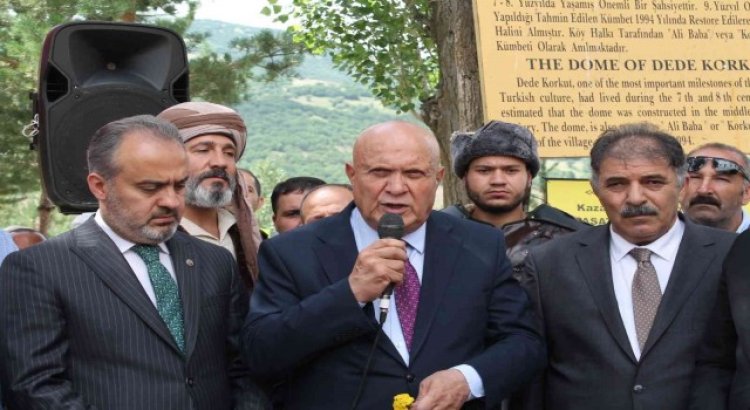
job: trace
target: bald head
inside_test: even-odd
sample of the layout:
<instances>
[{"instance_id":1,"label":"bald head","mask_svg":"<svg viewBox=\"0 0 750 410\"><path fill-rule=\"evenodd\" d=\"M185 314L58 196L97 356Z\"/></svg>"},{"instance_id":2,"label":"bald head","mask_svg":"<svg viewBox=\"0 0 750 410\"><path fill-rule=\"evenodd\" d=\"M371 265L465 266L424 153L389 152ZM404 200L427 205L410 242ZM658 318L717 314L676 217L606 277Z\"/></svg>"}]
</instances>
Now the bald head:
<instances>
[{"instance_id":1,"label":"bald head","mask_svg":"<svg viewBox=\"0 0 750 410\"><path fill-rule=\"evenodd\" d=\"M355 204L367 223L375 229L380 218L386 213L400 214L404 220L406 233L412 232L424 223L431 212L437 188L445 173L439 162L439 146L435 137L428 129L411 123L400 121L392 121L375 125L363 131L354 144L352 163L346 165L346 172L353 187Z\"/></svg>"},{"instance_id":2,"label":"bald head","mask_svg":"<svg viewBox=\"0 0 750 410\"><path fill-rule=\"evenodd\" d=\"M326 184L314 188L304 196L300 208L300 213L303 224L307 224L320 219L333 215L342 211L353 199L352 189L349 185L331 184Z\"/></svg>"},{"instance_id":3,"label":"bald head","mask_svg":"<svg viewBox=\"0 0 750 410\"><path fill-rule=\"evenodd\" d=\"M432 132L428 129L419 125L403 121L390 121L371 126L363 131L355 141L353 149L353 162L357 163L358 157L362 155L374 145L376 146L386 144L396 141L401 142L407 140L410 149L421 147L429 154L431 164L435 169L439 169L440 153L440 149L437 140Z\"/></svg>"}]
</instances>

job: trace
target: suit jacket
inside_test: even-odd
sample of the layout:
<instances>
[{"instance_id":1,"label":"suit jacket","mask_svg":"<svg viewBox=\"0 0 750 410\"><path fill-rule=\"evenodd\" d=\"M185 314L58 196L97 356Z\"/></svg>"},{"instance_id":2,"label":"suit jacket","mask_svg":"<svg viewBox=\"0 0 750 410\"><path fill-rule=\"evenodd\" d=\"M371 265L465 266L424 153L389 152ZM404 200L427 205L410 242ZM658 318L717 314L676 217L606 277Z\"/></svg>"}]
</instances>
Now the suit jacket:
<instances>
[{"instance_id":1,"label":"suit jacket","mask_svg":"<svg viewBox=\"0 0 750 410\"><path fill-rule=\"evenodd\" d=\"M380 337L358 409L386 409L392 406L393 396L402 392L417 396L419 383L434 372L465 363L474 367L484 381L486 408L497 408L503 398L533 376L544 360L543 345L533 325L532 312L524 291L511 277L510 265L505 255L502 234L495 229L434 211L427 221L423 276L410 363L405 363L387 336ZM259 256L261 273L244 331L245 347L252 373L269 382L286 378L284 402L288 409L342 409L351 408L377 328L372 303L361 308L350 289L348 278L358 254L350 222L353 204L341 213L264 241ZM484 404L476 402L477 408L485 408Z\"/></svg>"},{"instance_id":2,"label":"suit jacket","mask_svg":"<svg viewBox=\"0 0 750 410\"><path fill-rule=\"evenodd\" d=\"M725 261L716 304L710 320L704 341L698 353L694 382L691 392L691 409L700 410L744 410L750 408L750 277L748 270L750 264L750 231L746 231L738 236Z\"/></svg>"},{"instance_id":3,"label":"suit jacket","mask_svg":"<svg viewBox=\"0 0 750 410\"><path fill-rule=\"evenodd\" d=\"M697 347L706 325L717 292L721 264L734 238L735 234L697 225L685 220L685 230L668 283L640 360L636 360L621 319L614 291L609 250L610 236L609 225L592 227L555 240L531 250L522 275L522 282L534 300L547 342L549 362L542 382L526 398L526 408L534 409L661 410L686 410Z\"/></svg>"},{"instance_id":4,"label":"suit jacket","mask_svg":"<svg viewBox=\"0 0 750 410\"><path fill-rule=\"evenodd\" d=\"M236 396L243 395L247 407L260 398L250 393L252 385L239 355L239 332L247 307L240 302L246 297L230 252L179 232L166 242L169 248L183 304L186 352L181 354L166 326L125 259L108 236L92 218L78 228L8 257L0 269L0 353L2 382L9 409L94 409L213 410L233 408Z\"/></svg>"}]
</instances>

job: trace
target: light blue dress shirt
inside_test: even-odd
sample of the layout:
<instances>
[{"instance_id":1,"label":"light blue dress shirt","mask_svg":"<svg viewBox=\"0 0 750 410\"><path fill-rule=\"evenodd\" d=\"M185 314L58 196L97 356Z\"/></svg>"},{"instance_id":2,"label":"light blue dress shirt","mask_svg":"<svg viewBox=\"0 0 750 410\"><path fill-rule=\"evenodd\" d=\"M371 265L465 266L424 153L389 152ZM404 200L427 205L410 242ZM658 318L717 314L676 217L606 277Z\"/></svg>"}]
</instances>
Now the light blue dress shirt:
<instances>
[{"instance_id":1,"label":"light blue dress shirt","mask_svg":"<svg viewBox=\"0 0 750 410\"><path fill-rule=\"evenodd\" d=\"M18 249L13 240L10 234L3 230L0 230L0 264L6 256L12 252L17 251Z\"/></svg>"},{"instance_id":2,"label":"light blue dress shirt","mask_svg":"<svg viewBox=\"0 0 750 410\"><path fill-rule=\"evenodd\" d=\"M389 338L403 359L405 363L409 363L410 358L398 317L395 298L391 297L387 318L383 326L383 331ZM423 274L426 228L426 224L422 224L417 230L403 236L403 240L408 244L408 257L410 262L414 267L421 284ZM377 231L367 224L358 209L354 208L350 221L358 251L360 252L374 242L379 239ZM467 381L470 389L470 399L484 397L483 381L477 371L470 365L462 364L452 368L460 371ZM379 310L380 298L373 301L376 320L379 320Z\"/></svg>"},{"instance_id":3,"label":"light blue dress shirt","mask_svg":"<svg viewBox=\"0 0 750 410\"><path fill-rule=\"evenodd\" d=\"M742 219L741 223L736 231L738 234L743 232L748 229L749 226L750 228L750 215L743 207L742 210Z\"/></svg>"},{"instance_id":4,"label":"light blue dress shirt","mask_svg":"<svg viewBox=\"0 0 750 410\"><path fill-rule=\"evenodd\" d=\"M18 249L13 240L10 234L3 230L0 230L0 265L6 256L12 252L17 251ZM0 409L2 409L2 393L0 389Z\"/></svg>"}]
</instances>

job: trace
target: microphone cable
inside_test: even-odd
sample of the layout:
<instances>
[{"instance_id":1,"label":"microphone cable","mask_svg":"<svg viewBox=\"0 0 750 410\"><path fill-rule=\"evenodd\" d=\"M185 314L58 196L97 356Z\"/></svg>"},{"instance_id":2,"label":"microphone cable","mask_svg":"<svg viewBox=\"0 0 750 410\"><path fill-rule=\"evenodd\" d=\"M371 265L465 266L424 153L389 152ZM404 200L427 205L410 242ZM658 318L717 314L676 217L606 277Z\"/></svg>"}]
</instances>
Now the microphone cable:
<instances>
[{"instance_id":1,"label":"microphone cable","mask_svg":"<svg viewBox=\"0 0 750 410\"><path fill-rule=\"evenodd\" d=\"M367 358L366 363L364 367L362 377L352 404L351 410L356 410L357 406L362 394L370 368L374 353L383 332L383 326L385 322L385 317L388 312L381 312L380 316L381 320L379 326L378 324L377 332L374 339Z\"/></svg>"}]
</instances>

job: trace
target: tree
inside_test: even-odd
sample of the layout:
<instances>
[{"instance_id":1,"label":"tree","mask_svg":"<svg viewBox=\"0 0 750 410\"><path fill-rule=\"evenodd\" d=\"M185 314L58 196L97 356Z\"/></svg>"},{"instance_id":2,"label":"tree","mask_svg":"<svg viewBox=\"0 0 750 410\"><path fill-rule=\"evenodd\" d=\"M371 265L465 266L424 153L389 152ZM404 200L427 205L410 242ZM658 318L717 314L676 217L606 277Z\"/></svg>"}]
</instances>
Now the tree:
<instances>
[{"instance_id":1,"label":"tree","mask_svg":"<svg viewBox=\"0 0 750 410\"><path fill-rule=\"evenodd\" d=\"M4 103L0 114L0 202L16 202L32 192L39 192L41 187L36 153L29 150L29 142L21 131L31 120L29 92L37 87L37 69L43 38L54 25L77 20L120 21L154 24L172 29L185 36L191 59L191 97L224 104L232 104L246 99L249 81L270 81L280 76L293 75L293 69L302 59L300 47L293 44L288 34L275 34L266 30L248 38L238 38L232 42L230 52L216 53L206 44L207 33L187 33L199 2L190 0L6 0L0 7L0 97ZM46 195L42 194L39 210L39 229L46 233L51 210ZM180 12L178 6L187 6L186 11Z\"/></svg>"},{"instance_id":2,"label":"tree","mask_svg":"<svg viewBox=\"0 0 750 410\"><path fill-rule=\"evenodd\" d=\"M293 0L293 10L281 11L276 0L267 0L271 6L265 13L278 13L280 21L291 19L300 23L291 29L296 39L314 53L328 53L336 65L367 86L385 104L404 112L411 112L428 126L436 135L441 148L441 162L450 165L450 136L455 131L476 129L482 124L483 119L473 18L472 2L464 0ZM465 193L452 172L447 172L444 184L444 203L448 204L466 200Z\"/></svg>"}]
</instances>

